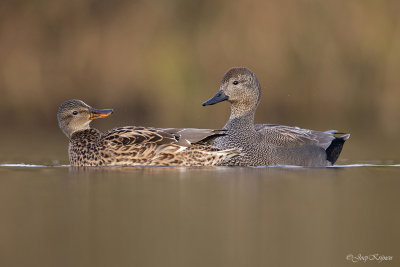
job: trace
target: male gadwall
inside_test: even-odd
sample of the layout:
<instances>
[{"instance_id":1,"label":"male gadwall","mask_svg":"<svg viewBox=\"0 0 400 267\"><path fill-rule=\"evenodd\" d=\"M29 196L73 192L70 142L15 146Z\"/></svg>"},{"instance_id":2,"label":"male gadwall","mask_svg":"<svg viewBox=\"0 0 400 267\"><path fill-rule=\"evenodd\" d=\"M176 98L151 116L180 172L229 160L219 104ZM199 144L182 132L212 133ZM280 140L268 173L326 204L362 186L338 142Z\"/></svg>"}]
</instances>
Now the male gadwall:
<instances>
[{"instance_id":1,"label":"male gadwall","mask_svg":"<svg viewBox=\"0 0 400 267\"><path fill-rule=\"evenodd\" d=\"M215 96L203 103L203 106L215 104L227 100L231 105L231 112L230 117L224 128L226 130L226 135L216 138L214 144L217 148L222 149L241 148L243 153L238 157L229 159L224 165L254 166L273 165L293 165L314 167L329 166L335 163L341 152L344 142L351 136L347 134L338 137L334 136L339 133L334 130L322 132L286 126L271 124L258 124L254 125L254 117L256 109L260 99L260 84L255 74L247 68L238 67L232 68L223 76L219 90Z\"/></svg>"},{"instance_id":2,"label":"male gadwall","mask_svg":"<svg viewBox=\"0 0 400 267\"><path fill-rule=\"evenodd\" d=\"M203 129L177 129L173 128L163 129L131 126L115 128L105 133L89 127L92 119L108 117L113 111L112 109L95 109L79 100L69 100L60 105L57 115L60 128L69 139L69 158L71 166L130 166L147 165L178 166L209 166L219 164L240 154L240 149L219 150L211 145L212 141L219 136L224 135L223 131Z\"/></svg>"}]
</instances>

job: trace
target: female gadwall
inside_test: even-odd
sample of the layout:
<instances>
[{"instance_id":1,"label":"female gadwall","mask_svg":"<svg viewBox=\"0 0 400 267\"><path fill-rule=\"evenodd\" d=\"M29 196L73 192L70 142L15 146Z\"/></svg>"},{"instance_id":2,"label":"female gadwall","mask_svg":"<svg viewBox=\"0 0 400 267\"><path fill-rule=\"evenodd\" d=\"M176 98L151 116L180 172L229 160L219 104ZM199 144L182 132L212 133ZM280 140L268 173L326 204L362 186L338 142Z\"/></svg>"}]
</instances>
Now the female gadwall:
<instances>
[{"instance_id":1,"label":"female gadwall","mask_svg":"<svg viewBox=\"0 0 400 267\"><path fill-rule=\"evenodd\" d=\"M229 160L223 165L255 166L270 165L293 165L315 167L333 165L341 152L344 142L348 139L350 135L346 134L339 137L333 135L339 133L334 130L322 132L286 126L271 124L258 124L254 125L254 117L256 109L260 99L260 84L255 74L250 69L240 67L238 68L231 68L224 76L221 82L220 89L215 96L203 103L203 106L215 104L227 100L231 105L231 112L230 117L224 128L226 130L226 135L219 137L214 141L214 145L220 149L225 149L238 148L242 149L243 154L238 157Z\"/></svg>"},{"instance_id":2,"label":"female gadwall","mask_svg":"<svg viewBox=\"0 0 400 267\"><path fill-rule=\"evenodd\" d=\"M219 164L236 156L241 152L237 149L220 150L211 145L212 141L219 136L224 135L223 131L202 129L177 129L173 128L163 129L131 126L115 128L105 133L89 127L90 122L94 119L107 117L112 113L113 109L105 109L99 110L91 107L79 100L69 100L60 105L57 115L60 128L69 139L69 158L71 166L127 166L150 165L177 166L207 166Z\"/></svg>"}]
</instances>

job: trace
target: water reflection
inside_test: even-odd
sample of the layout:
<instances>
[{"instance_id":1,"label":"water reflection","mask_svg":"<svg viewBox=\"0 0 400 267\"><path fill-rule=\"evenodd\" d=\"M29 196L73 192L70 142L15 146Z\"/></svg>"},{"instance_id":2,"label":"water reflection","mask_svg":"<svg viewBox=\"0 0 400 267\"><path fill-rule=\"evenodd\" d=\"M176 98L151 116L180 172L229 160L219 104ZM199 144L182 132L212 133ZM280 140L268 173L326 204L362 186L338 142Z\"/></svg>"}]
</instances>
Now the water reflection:
<instances>
[{"instance_id":1,"label":"water reflection","mask_svg":"<svg viewBox=\"0 0 400 267\"><path fill-rule=\"evenodd\" d=\"M395 237L399 235L400 216L397 211L400 167L320 168L231 168L225 167L191 168L168 167L102 168L40 167L31 168L2 165L0 169L0 212L2 219L0 230L0 249L4 266L266 266L342 266L347 263L346 254L370 253L374 252L397 256L400 247Z\"/></svg>"}]
</instances>

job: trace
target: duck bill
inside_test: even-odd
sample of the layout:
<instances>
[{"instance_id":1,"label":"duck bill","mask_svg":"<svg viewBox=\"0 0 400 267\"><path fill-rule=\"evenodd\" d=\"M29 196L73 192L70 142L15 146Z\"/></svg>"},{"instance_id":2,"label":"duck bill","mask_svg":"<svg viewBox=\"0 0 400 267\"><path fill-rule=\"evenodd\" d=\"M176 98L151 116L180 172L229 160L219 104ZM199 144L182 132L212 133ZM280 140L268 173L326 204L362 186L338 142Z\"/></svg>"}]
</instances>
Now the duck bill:
<instances>
[{"instance_id":1,"label":"duck bill","mask_svg":"<svg viewBox=\"0 0 400 267\"><path fill-rule=\"evenodd\" d=\"M90 118L91 120L100 118L104 118L107 117L113 113L113 109L93 109L93 107L90 111Z\"/></svg>"},{"instance_id":2,"label":"duck bill","mask_svg":"<svg viewBox=\"0 0 400 267\"><path fill-rule=\"evenodd\" d=\"M223 91L219 90L215 96L214 96L210 99L206 101L202 104L204 106L209 105L213 105L218 103L229 99L229 98Z\"/></svg>"}]
</instances>

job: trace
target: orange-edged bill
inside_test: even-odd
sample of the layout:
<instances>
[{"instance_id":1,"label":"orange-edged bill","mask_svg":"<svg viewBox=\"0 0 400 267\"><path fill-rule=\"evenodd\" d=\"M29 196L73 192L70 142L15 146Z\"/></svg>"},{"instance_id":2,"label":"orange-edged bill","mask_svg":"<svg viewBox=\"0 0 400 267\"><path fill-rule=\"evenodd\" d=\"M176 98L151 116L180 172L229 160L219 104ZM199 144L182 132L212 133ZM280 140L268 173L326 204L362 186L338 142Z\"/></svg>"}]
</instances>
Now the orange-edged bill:
<instances>
[{"instance_id":1,"label":"orange-edged bill","mask_svg":"<svg viewBox=\"0 0 400 267\"><path fill-rule=\"evenodd\" d=\"M113 113L113 109L93 109L93 107L90 111L90 117L91 121L93 119L103 118L107 117Z\"/></svg>"}]
</instances>

